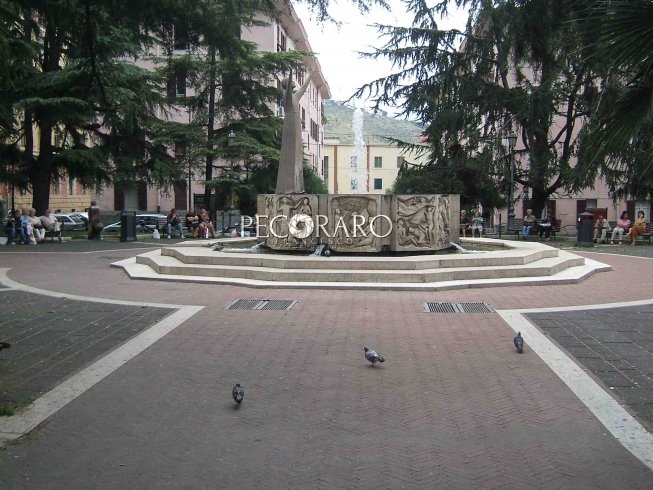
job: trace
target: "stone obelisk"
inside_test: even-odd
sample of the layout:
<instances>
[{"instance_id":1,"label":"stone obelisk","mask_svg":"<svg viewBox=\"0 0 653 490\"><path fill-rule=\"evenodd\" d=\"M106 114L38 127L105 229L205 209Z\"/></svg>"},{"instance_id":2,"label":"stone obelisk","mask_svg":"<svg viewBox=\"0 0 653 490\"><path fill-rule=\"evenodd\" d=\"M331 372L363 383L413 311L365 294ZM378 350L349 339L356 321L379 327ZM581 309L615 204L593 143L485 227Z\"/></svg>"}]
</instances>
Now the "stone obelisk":
<instances>
[{"instance_id":1,"label":"stone obelisk","mask_svg":"<svg viewBox=\"0 0 653 490\"><path fill-rule=\"evenodd\" d=\"M281 155L275 193L280 194L304 193L303 164L303 149L301 133L301 118L299 101L308 87L314 71L310 71L303 84L297 91L293 91L292 70L287 78L281 82L284 89L284 117L282 134Z\"/></svg>"}]
</instances>

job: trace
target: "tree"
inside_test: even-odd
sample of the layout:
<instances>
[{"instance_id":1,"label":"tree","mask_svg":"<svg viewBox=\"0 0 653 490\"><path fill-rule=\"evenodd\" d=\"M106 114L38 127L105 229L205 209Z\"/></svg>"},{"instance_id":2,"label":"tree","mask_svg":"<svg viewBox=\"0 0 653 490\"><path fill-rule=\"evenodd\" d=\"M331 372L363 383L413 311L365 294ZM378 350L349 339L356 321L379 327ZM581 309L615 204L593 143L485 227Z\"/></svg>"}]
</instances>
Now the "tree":
<instances>
[{"instance_id":1,"label":"tree","mask_svg":"<svg viewBox=\"0 0 653 490\"><path fill-rule=\"evenodd\" d=\"M461 209L470 209L481 203L486 217L490 211L504 202L494 182L488 172L493 160L491 153L486 151L470 157L465 154L462 147L457 146L450 149L446 160L442 161L438 165L430 164L418 166L405 161L390 191L394 194L435 193L455 193L461 195Z\"/></svg>"},{"instance_id":2,"label":"tree","mask_svg":"<svg viewBox=\"0 0 653 490\"><path fill-rule=\"evenodd\" d=\"M653 195L653 144L651 136L653 132L653 0L624 0L619 1L597 1L580 13L585 15L585 20L581 25L587 35L588 48L594 51L597 57L610 61L602 75L602 88L600 101L587 129L586 160L603 162L602 173L615 197L634 197L649 200Z\"/></svg>"},{"instance_id":3,"label":"tree","mask_svg":"<svg viewBox=\"0 0 653 490\"><path fill-rule=\"evenodd\" d=\"M465 31L439 29L437 20L454 2L444 0L431 7L423 0L406 0L406 7L416 16L412 27L377 26L388 42L367 57L388 57L400 68L397 72L362 87L356 95L371 93L378 104L395 103L401 107L404 115L417 118L428 127L432 165L445 165L448 150L459 145L466 155L473 155L481 149L497 156L487 170L503 189L509 189L511 160L501 140L507 132L516 132L520 137L516 158L515 181L531 191L531 205L536 213L541 212L548 198L556 194L573 192L591 185L596 174L596 167L574 164L582 142L578 132L597 103L598 72L594 68L599 62L578 46L584 46L582 34L578 28L578 5L540 0L526 2L465 0L455 2L470 9Z\"/></svg>"},{"instance_id":4,"label":"tree","mask_svg":"<svg viewBox=\"0 0 653 490\"><path fill-rule=\"evenodd\" d=\"M19 46L8 63L13 67L1 84L8 89L3 107L16 117L2 147L2 178L33 192L33 205L39 213L49 206L49 195L52 182L64 175L78 179L83 185L100 187L109 182L141 180L166 186L179 172L164 140L169 126L157 116L157 111L166 109L160 83L156 74L137 66L131 61L153 42L146 28L162 21L159 8L154 2L143 2L136 6L119 1L98 3L87 1L56 2L45 0L29 2L2 2L2 6L12 16L0 16L2 41L0 45Z\"/></svg>"}]
</instances>

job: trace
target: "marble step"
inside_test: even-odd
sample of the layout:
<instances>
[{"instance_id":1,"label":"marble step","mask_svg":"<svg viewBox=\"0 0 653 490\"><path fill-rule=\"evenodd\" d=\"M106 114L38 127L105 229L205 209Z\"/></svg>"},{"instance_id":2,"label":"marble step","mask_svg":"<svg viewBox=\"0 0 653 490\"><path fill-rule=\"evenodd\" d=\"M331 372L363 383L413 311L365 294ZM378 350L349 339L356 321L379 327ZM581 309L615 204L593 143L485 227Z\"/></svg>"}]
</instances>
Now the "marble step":
<instances>
[{"instance_id":1,"label":"marble step","mask_svg":"<svg viewBox=\"0 0 653 490\"><path fill-rule=\"evenodd\" d=\"M533 277L550 276L570 267L584 265L584 258L565 252L560 252L555 256L532 261L525 264L493 266L475 266L436 268L414 270L333 268L326 269L288 268L223 264L188 263L181 261L174 256L164 255L159 250L136 256L136 263L148 266L159 275L174 276L211 277L238 279L251 279L272 282L364 282L387 283L422 283L461 280L513 278L518 277Z\"/></svg>"}]
</instances>

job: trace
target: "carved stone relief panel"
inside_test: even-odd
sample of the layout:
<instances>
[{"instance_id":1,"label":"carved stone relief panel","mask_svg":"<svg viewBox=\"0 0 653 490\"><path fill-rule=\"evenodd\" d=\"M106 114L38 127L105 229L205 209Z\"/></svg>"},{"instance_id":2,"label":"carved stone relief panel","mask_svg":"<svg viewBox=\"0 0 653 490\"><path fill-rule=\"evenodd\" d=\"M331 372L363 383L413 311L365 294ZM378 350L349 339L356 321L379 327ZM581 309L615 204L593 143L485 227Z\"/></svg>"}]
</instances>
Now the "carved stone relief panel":
<instances>
[{"instance_id":1,"label":"carved stone relief panel","mask_svg":"<svg viewBox=\"0 0 653 490\"><path fill-rule=\"evenodd\" d=\"M260 224L257 235L266 237L266 245L275 250L314 250L318 243L315 219L318 206L318 199L317 195L297 194L269 194L267 195L260 195L257 204Z\"/></svg>"},{"instance_id":2,"label":"carved stone relief panel","mask_svg":"<svg viewBox=\"0 0 653 490\"><path fill-rule=\"evenodd\" d=\"M381 239L382 219L389 219L379 214L381 209L381 195L330 195L328 206L328 220L327 225L328 239L322 238L322 243L326 243L330 249L339 252L376 252L381 251Z\"/></svg>"},{"instance_id":3,"label":"carved stone relief panel","mask_svg":"<svg viewBox=\"0 0 653 490\"><path fill-rule=\"evenodd\" d=\"M444 249L450 247L450 224L451 208L449 195L397 195L393 207L393 218L395 225L395 230L393 244L393 249L397 251L423 251Z\"/></svg>"}]
</instances>

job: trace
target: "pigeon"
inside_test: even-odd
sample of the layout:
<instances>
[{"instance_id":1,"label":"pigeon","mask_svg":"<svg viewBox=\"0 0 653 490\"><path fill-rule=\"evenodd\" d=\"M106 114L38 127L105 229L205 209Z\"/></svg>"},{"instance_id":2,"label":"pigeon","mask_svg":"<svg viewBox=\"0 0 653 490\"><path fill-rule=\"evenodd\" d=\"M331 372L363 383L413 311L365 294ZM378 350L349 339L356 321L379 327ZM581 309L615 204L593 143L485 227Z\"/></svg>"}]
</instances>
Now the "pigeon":
<instances>
[{"instance_id":1,"label":"pigeon","mask_svg":"<svg viewBox=\"0 0 653 490\"><path fill-rule=\"evenodd\" d=\"M244 388L238 383L233 387L232 394L232 395L235 401L239 406L242 401L243 401L244 395Z\"/></svg>"},{"instance_id":2,"label":"pigeon","mask_svg":"<svg viewBox=\"0 0 653 490\"><path fill-rule=\"evenodd\" d=\"M381 356L376 352L377 351L372 350L367 347L364 347L365 357L365 358L369 361L374 365L377 361L379 362L383 362L386 360Z\"/></svg>"},{"instance_id":3,"label":"pigeon","mask_svg":"<svg viewBox=\"0 0 653 490\"><path fill-rule=\"evenodd\" d=\"M331 255L331 251L329 249L325 249L322 253L322 255L326 257L330 257Z\"/></svg>"},{"instance_id":4,"label":"pigeon","mask_svg":"<svg viewBox=\"0 0 653 490\"><path fill-rule=\"evenodd\" d=\"M0 342L0 350L7 349L9 349L11 346L11 344L7 342Z\"/></svg>"},{"instance_id":5,"label":"pigeon","mask_svg":"<svg viewBox=\"0 0 653 490\"><path fill-rule=\"evenodd\" d=\"M520 332L518 332L514 338L513 341L518 353L522 353L523 349L523 339Z\"/></svg>"},{"instance_id":6,"label":"pigeon","mask_svg":"<svg viewBox=\"0 0 653 490\"><path fill-rule=\"evenodd\" d=\"M217 244L213 249L213 251L222 251L224 249L224 245L220 244Z\"/></svg>"}]
</instances>

